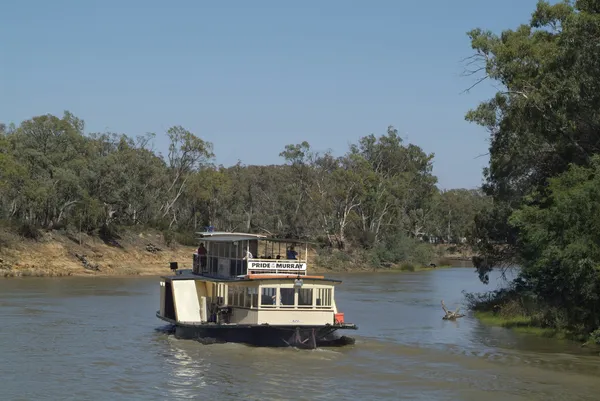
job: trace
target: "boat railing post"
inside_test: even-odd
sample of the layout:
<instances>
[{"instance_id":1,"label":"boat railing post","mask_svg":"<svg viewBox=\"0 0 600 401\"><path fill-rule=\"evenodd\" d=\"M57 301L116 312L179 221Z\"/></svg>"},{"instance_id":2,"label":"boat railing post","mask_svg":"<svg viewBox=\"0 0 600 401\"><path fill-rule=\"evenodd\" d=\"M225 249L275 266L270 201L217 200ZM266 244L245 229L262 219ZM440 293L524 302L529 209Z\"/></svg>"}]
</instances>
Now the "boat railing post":
<instances>
[{"instance_id":1,"label":"boat railing post","mask_svg":"<svg viewBox=\"0 0 600 401\"><path fill-rule=\"evenodd\" d=\"M297 287L295 288L294 289L294 309L298 309L299 295L299 291L301 287Z\"/></svg>"}]
</instances>

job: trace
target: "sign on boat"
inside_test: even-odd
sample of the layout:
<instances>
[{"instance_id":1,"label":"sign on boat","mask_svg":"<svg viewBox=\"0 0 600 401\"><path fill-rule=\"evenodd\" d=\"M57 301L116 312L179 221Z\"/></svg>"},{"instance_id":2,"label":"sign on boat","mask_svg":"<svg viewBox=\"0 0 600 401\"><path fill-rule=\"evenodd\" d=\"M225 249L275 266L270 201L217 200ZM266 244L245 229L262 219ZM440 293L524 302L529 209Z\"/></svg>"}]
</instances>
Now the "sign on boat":
<instances>
[{"instance_id":1,"label":"sign on boat","mask_svg":"<svg viewBox=\"0 0 600 401\"><path fill-rule=\"evenodd\" d=\"M298 240L270 238L259 234L220 232L209 230L197 233L200 244L197 252L193 254L192 269L180 270L176 261L170 264L174 275L160 277L160 310L156 312L157 317L172 324L177 338L196 339L221 342L238 342L261 346L289 346L312 349L321 346L331 346L353 344L353 338L338 335L338 330L358 329L355 324L345 322L343 313L339 311L335 301L335 289L342 281L308 273L308 242Z\"/></svg>"}]
</instances>

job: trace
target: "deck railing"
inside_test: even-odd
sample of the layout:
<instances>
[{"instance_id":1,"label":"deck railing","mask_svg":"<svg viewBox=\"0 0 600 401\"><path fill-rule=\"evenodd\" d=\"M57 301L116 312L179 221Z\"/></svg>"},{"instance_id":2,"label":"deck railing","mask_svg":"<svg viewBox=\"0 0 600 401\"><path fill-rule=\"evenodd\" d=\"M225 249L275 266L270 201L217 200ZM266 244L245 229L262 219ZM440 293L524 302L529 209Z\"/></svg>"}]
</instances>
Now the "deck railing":
<instances>
[{"instance_id":1,"label":"deck railing","mask_svg":"<svg viewBox=\"0 0 600 401\"><path fill-rule=\"evenodd\" d=\"M226 258L219 258L211 255L203 256L193 253L193 272L199 274L213 275L224 275L236 276L250 274L267 274L298 275L303 276L307 275L307 261L296 259L270 259L254 258L250 259ZM224 270L219 274L219 265L221 262L225 262Z\"/></svg>"}]
</instances>

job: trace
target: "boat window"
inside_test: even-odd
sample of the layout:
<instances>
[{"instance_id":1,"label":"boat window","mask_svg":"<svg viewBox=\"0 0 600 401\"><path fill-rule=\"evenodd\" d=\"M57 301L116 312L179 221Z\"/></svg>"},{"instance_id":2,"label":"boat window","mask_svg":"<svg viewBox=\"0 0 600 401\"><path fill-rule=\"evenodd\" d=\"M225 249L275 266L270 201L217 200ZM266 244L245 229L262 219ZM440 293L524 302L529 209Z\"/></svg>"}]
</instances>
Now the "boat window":
<instances>
[{"instance_id":1,"label":"boat window","mask_svg":"<svg viewBox=\"0 0 600 401\"><path fill-rule=\"evenodd\" d=\"M233 276L237 276L246 274L247 268L247 262L239 259L231 259L230 262L230 275Z\"/></svg>"},{"instance_id":2,"label":"boat window","mask_svg":"<svg viewBox=\"0 0 600 401\"><path fill-rule=\"evenodd\" d=\"M303 289L299 289L298 292L298 305L301 306L312 306L313 302L313 289L311 288L305 289L307 288Z\"/></svg>"},{"instance_id":3,"label":"boat window","mask_svg":"<svg viewBox=\"0 0 600 401\"><path fill-rule=\"evenodd\" d=\"M294 298L295 292L294 288L280 288L280 298L281 300L280 305L289 306L294 306Z\"/></svg>"},{"instance_id":4,"label":"boat window","mask_svg":"<svg viewBox=\"0 0 600 401\"><path fill-rule=\"evenodd\" d=\"M261 292L261 305L264 306L272 306L276 305L275 299L277 291L277 288L273 287L262 287Z\"/></svg>"},{"instance_id":5,"label":"boat window","mask_svg":"<svg viewBox=\"0 0 600 401\"><path fill-rule=\"evenodd\" d=\"M332 289L330 288L316 288L316 306L323 306L327 307L331 306L331 301Z\"/></svg>"},{"instance_id":6,"label":"boat window","mask_svg":"<svg viewBox=\"0 0 600 401\"><path fill-rule=\"evenodd\" d=\"M234 303L234 294L235 292L234 287L230 286L229 285L228 292L228 305L232 306Z\"/></svg>"},{"instance_id":7,"label":"boat window","mask_svg":"<svg viewBox=\"0 0 600 401\"><path fill-rule=\"evenodd\" d=\"M237 256L238 248L239 246L237 242L227 243L227 248L226 257L230 258L231 259L235 259Z\"/></svg>"},{"instance_id":8,"label":"boat window","mask_svg":"<svg viewBox=\"0 0 600 401\"><path fill-rule=\"evenodd\" d=\"M244 306L249 308L258 306L257 299L258 301L258 295L257 288L251 287L247 287L246 289L244 301Z\"/></svg>"},{"instance_id":9,"label":"boat window","mask_svg":"<svg viewBox=\"0 0 600 401\"><path fill-rule=\"evenodd\" d=\"M243 306L244 293L242 288L234 286L229 286L228 295L228 305L233 306Z\"/></svg>"},{"instance_id":10,"label":"boat window","mask_svg":"<svg viewBox=\"0 0 600 401\"><path fill-rule=\"evenodd\" d=\"M228 305L231 306L245 307L249 308L258 306L258 289L254 287L242 287L230 285L228 291ZM271 297L269 297L269 305L273 304Z\"/></svg>"}]
</instances>

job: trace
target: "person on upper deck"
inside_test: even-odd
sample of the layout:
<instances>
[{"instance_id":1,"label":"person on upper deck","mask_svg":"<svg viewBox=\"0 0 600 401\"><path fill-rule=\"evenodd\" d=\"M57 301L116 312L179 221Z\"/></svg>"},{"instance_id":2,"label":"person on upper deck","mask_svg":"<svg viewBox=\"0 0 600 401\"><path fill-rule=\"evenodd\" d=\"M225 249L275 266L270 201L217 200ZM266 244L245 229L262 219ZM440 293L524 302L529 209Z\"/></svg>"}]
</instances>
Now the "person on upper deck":
<instances>
[{"instance_id":1,"label":"person on upper deck","mask_svg":"<svg viewBox=\"0 0 600 401\"><path fill-rule=\"evenodd\" d=\"M287 259L290 259L295 260L297 257L297 253L295 250L293 244L287 251L287 256L286 254Z\"/></svg>"},{"instance_id":2,"label":"person on upper deck","mask_svg":"<svg viewBox=\"0 0 600 401\"><path fill-rule=\"evenodd\" d=\"M199 256L201 268L206 266L206 257L207 251L203 243L200 243L197 253Z\"/></svg>"}]
</instances>

